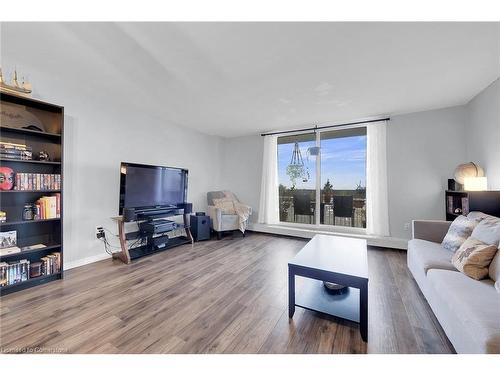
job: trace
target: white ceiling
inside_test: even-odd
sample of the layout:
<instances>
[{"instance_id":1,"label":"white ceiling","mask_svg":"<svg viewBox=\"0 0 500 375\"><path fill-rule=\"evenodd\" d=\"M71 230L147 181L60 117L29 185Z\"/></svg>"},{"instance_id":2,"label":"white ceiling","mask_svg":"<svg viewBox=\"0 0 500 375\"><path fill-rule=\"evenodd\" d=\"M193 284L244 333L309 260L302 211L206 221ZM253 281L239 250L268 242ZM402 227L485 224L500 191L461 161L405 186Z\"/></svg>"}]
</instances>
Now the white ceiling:
<instances>
[{"instance_id":1,"label":"white ceiling","mask_svg":"<svg viewBox=\"0 0 500 375\"><path fill-rule=\"evenodd\" d=\"M1 53L11 61L31 59L40 71L56 74L70 84L88 87L97 95L120 97L125 105L152 113L166 122L190 127L205 133L231 137L281 129L290 129L317 123L339 122L384 115L390 115L464 104L500 75L500 23L122 23L8 24L2 23Z\"/></svg>"}]
</instances>

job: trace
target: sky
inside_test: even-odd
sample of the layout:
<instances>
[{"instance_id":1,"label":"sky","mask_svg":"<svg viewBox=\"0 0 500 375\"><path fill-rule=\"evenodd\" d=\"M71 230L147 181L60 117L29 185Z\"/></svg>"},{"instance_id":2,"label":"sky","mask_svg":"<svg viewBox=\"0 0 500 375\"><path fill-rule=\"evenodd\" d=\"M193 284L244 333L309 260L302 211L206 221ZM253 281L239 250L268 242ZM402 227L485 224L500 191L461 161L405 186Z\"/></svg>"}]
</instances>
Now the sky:
<instances>
[{"instance_id":1,"label":"sky","mask_svg":"<svg viewBox=\"0 0 500 375\"><path fill-rule=\"evenodd\" d=\"M360 182L362 186L366 186L366 136L354 136L349 137L321 140L321 186L323 187L328 178L333 186L334 190L354 190ZM296 188L301 189L305 188L310 189L315 189L316 177L315 157L307 154L307 149L315 145L314 141L299 143L300 150L304 161L304 165L308 167L310 176L306 183L298 178ZM279 183L291 188L292 183L286 172L287 167L290 162L294 146L294 144L278 144L278 163Z\"/></svg>"}]
</instances>

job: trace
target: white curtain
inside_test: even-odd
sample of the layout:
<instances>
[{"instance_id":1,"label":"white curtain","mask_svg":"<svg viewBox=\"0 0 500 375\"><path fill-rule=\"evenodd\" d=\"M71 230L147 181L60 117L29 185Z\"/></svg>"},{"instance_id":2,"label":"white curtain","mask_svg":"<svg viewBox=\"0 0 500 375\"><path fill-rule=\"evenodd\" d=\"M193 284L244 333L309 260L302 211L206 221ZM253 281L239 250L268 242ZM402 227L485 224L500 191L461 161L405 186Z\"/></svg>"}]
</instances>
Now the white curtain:
<instances>
[{"instance_id":1,"label":"white curtain","mask_svg":"<svg viewBox=\"0 0 500 375\"><path fill-rule=\"evenodd\" d=\"M264 224L275 224L279 222L279 204L277 152L277 136L270 135L264 137L264 143L263 160L261 186L259 211L258 214L258 222Z\"/></svg>"},{"instance_id":2,"label":"white curtain","mask_svg":"<svg viewBox=\"0 0 500 375\"><path fill-rule=\"evenodd\" d=\"M366 210L366 223L367 221L366 233L370 235L385 236L389 236L388 194L387 191L387 169L386 146L386 135L387 121L367 123L367 167Z\"/></svg>"}]
</instances>

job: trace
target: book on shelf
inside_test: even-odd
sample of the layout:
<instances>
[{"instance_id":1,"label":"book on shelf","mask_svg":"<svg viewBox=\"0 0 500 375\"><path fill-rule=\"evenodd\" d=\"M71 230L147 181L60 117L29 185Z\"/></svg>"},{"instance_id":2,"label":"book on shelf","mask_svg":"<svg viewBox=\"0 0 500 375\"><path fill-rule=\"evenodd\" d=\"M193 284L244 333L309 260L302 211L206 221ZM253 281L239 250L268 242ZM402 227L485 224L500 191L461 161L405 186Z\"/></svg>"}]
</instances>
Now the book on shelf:
<instances>
[{"instance_id":1,"label":"book on shelf","mask_svg":"<svg viewBox=\"0 0 500 375\"><path fill-rule=\"evenodd\" d=\"M455 213L454 212L453 196L452 198L452 196L448 196L447 199L447 212L451 214Z\"/></svg>"},{"instance_id":2,"label":"book on shelf","mask_svg":"<svg viewBox=\"0 0 500 375\"><path fill-rule=\"evenodd\" d=\"M35 202L35 209L34 216L38 219L49 219L60 218L61 197L60 193L56 193L51 196L43 196Z\"/></svg>"},{"instance_id":3,"label":"book on shelf","mask_svg":"<svg viewBox=\"0 0 500 375\"><path fill-rule=\"evenodd\" d=\"M36 244L32 245L21 247L21 252L29 251L34 250L41 249L47 247L46 245L42 244Z\"/></svg>"},{"instance_id":4,"label":"book on shelf","mask_svg":"<svg viewBox=\"0 0 500 375\"><path fill-rule=\"evenodd\" d=\"M26 259L21 259L21 260L10 262L0 262L0 286L6 286L15 284L23 282L29 280L30 270L30 261Z\"/></svg>"},{"instance_id":5,"label":"book on shelf","mask_svg":"<svg viewBox=\"0 0 500 375\"><path fill-rule=\"evenodd\" d=\"M22 191L27 190L38 190L42 191L47 190L61 190L61 174L51 174L29 173L16 173L16 176L14 190Z\"/></svg>"},{"instance_id":6,"label":"book on shelf","mask_svg":"<svg viewBox=\"0 0 500 375\"><path fill-rule=\"evenodd\" d=\"M468 215L469 211L469 201L468 197L462 197L461 200L462 210L462 214L464 215Z\"/></svg>"},{"instance_id":7,"label":"book on shelf","mask_svg":"<svg viewBox=\"0 0 500 375\"><path fill-rule=\"evenodd\" d=\"M0 150L23 150L30 149L32 148L24 144L13 143L11 142L6 142L0 141Z\"/></svg>"},{"instance_id":8,"label":"book on shelf","mask_svg":"<svg viewBox=\"0 0 500 375\"><path fill-rule=\"evenodd\" d=\"M6 142L0 142L0 157L3 158L18 160L32 160L32 148L28 146L21 144L12 143Z\"/></svg>"},{"instance_id":9,"label":"book on shelf","mask_svg":"<svg viewBox=\"0 0 500 375\"><path fill-rule=\"evenodd\" d=\"M60 272L61 264L60 260L61 260L59 251L58 253L53 253L48 255L41 258L42 266L42 275L49 275L53 274L58 273Z\"/></svg>"},{"instance_id":10,"label":"book on shelf","mask_svg":"<svg viewBox=\"0 0 500 375\"><path fill-rule=\"evenodd\" d=\"M61 257L59 252L55 252L41 258L40 262L33 262L33 267L30 266L30 261L26 259L23 259L10 262L0 262L0 287L7 286L23 282L36 277L55 274L60 272L61 268Z\"/></svg>"},{"instance_id":11,"label":"book on shelf","mask_svg":"<svg viewBox=\"0 0 500 375\"><path fill-rule=\"evenodd\" d=\"M20 160L32 160L32 152L30 151L1 151L0 149L0 157L5 159Z\"/></svg>"},{"instance_id":12,"label":"book on shelf","mask_svg":"<svg viewBox=\"0 0 500 375\"><path fill-rule=\"evenodd\" d=\"M15 246L10 246L12 247L0 248L0 256L4 256L14 254L21 252L21 250L19 247Z\"/></svg>"},{"instance_id":13,"label":"book on shelf","mask_svg":"<svg viewBox=\"0 0 500 375\"><path fill-rule=\"evenodd\" d=\"M55 255L51 254L47 255L47 257L48 259L49 257L49 262L50 272L51 274L59 272L57 270L57 259Z\"/></svg>"}]
</instances>

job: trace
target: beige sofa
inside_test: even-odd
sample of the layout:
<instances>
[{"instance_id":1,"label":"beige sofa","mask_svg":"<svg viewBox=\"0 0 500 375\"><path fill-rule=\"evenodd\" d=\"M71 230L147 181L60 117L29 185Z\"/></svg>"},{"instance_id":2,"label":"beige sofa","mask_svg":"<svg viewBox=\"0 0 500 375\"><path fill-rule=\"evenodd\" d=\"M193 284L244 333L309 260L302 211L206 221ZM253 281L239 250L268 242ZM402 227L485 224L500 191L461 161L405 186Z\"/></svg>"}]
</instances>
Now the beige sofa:
<instances>
[{"instance_id":1,"label":"beige sofa","mask_svg":"<svg viewBox=\"0 0 500 375\"><path fill-rule=\"evenodd\" d=\"M458 353L500 353L500 294L495 288L494 283L500 272L500 250L496 255L490 267L490 274L494 279L487 279L476 281L457 271L451 263L453 253L441 247L441 242L446 234L451 222L431 220L415 220L413 224L413 238L409 241L407 258L408 266L416 281L449 339ZM497 220L500 226L500 219L489 217Z\"/></svg>"}]
</instances>

